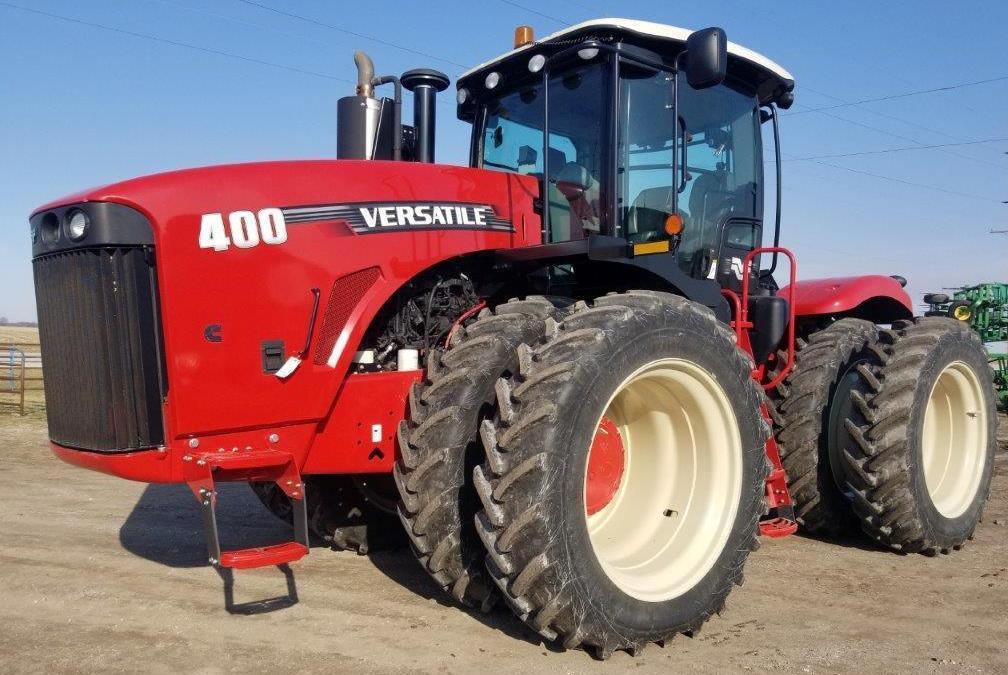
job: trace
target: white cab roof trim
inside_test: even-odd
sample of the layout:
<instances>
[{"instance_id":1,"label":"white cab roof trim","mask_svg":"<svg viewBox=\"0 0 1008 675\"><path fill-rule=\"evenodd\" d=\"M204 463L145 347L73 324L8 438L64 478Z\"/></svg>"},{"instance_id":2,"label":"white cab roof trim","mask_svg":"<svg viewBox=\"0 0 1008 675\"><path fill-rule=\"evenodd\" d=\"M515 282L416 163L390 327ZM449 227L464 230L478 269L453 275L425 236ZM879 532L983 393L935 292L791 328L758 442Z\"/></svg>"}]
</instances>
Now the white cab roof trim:
<instances>
[{"instance_id":1,"label":"white cab roof trim","mask_svg":"<svg viewBox=\"0 0 1008 675\"><path fill-rule=\"evenodd\" d=\"M496 58L470 69L458 77L460 79L522 51L533 47L540 43L554 40L581 29L596 27L616 28L634 32L642 35L684 43L692 31L683 28L652 22L629 19L613 18L604 18L586 21L561 30L531 44L508 52ZM793 81L793 76L777 63L747 48L729 41L727 48L729 54L750 62L763 68L781 79Z\"/></svg>"}]
</instances>

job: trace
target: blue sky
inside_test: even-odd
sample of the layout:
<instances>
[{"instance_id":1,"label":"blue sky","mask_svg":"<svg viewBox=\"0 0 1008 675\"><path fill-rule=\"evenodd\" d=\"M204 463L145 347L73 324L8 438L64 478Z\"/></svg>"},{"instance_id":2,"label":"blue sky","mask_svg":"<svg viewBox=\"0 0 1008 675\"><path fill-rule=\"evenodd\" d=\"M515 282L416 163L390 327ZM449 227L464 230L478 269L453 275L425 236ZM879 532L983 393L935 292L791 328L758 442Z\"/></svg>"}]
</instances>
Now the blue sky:
<instances>
[{"instance_id":1,"label":"blue sky","mask_svg":"<svg viewBox=\"0 0 1008 675\"><path fill-rule=\"evenodd\" d=\"M452 76L509 48L514 25L529 22L540 36L582 19L616 15L690 27L723 26L732 40L767 55L789 69L798 80L797 103L789 112L1008 75L1002 29L1008 22L1008 2L703 2L566 0L508 1L433 0L423 3L262 0L258 2L383 41L379 42L274 13L239 0L94 0L90 2L5 0L0 5L0 284L0 314L14 320L35 318L26 217L35 206L65 193L137 175L187 166L268 159L333 157L335 150L335 103L351 89L353 49L368 50L380 71L398 73L418 65L439 68ZM987 234L991 227L1008 227L1008 141L787 163L784 167L783 243L797 250L802 277L865 273L900 273L909 278L915 301L925 290L986 280L1008 280L1008 236ZM792 159L1008 137L1008 79L993 83L873 103L782 116L783 153ZM469 129L441 105L438 130L438 161L465 164ZM10 4L287 66L286 70L16 10Z\"/></svg>"}]
</instances>

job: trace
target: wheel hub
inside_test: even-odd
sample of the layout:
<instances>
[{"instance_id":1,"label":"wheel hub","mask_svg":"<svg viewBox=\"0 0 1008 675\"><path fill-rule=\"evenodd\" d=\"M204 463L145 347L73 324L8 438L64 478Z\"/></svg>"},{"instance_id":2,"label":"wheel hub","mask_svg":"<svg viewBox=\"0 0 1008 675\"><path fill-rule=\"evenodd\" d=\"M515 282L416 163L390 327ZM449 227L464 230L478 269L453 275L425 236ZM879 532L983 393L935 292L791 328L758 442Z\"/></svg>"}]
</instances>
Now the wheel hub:
<instances>
[{"instance_id":1,"label":"wheel hub","mask_svg":"<svg viewBox=\"0 0 1008 675\"><path fill-rule=\"evenodd\" d=\"M622 438L616 425L610 417L603 416L594 436L589 454L585 489L586 509L589 516L596 514L612 501L619 488L625 468L625 449Z\"/></svg>"}]
</instances>

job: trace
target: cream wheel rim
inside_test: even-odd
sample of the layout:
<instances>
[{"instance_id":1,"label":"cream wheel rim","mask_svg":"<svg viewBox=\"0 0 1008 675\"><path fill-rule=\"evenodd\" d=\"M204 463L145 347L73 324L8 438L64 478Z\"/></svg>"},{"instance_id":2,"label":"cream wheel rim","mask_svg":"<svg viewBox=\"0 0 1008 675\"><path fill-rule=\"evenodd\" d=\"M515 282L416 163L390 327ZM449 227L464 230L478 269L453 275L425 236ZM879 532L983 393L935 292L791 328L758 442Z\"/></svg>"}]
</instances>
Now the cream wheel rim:
<instances>
[{"instance_id":1,"label":"cream wheel rim","mask_svg":"<svg viewBox=\"0 0 1008 675\"><path fill-rule=\"evenodd\" d=\"M624 465L620 483L609 503L591 516L585 514L589 536L595 556L610 580L623 592L642 601L658 602L676 598L696 586L716 564L734 527L742 489L743 451L737 418L726 393L709 372L692 362L672 358L653 361L632 373L616 388L595 428L606 416L617 425L624 448Z\"/></svg>"},{"instance_id":2,"label":"cream wheel rim","mask_svg":"<svg viewBox=\"0 0 1008 675\"><path fill-rule=\"evenodd\" d=\"M982 387L976 374L965 362L955 361L943 369L932 388L925 411L921 442L923 471L928 494L937 511L946 518L955 518L963 514L973 503L980 485L986 462L987 420Z\"/></svg>"}]
</instances>

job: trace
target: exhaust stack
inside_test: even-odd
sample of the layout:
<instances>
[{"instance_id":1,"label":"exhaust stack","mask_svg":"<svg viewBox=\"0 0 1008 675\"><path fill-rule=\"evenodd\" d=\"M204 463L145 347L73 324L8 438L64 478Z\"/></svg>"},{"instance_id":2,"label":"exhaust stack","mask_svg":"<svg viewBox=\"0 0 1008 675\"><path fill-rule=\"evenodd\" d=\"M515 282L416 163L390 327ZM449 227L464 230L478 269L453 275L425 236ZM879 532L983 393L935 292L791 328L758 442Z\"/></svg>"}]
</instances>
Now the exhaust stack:
<instances>
[{"instance_id":1,"label":"exhaust stack","mask_svg":"<svg viewBox=\"0 0 1008 675\"><path fill-rule=\"evenodd\" d=\"M373 84L374 76L374 68L372 59L363 51L355 51L354 56L354 61L357 68L358 74L356 90L356 95L368 98L372 98L374 88Z\"/></svg>"},{"instance_id":2,"label":"exhaust stack","mask_svg":"<svg viewBox=\"0 0 1008 675\"><path fill-rule=\"evenodd\" d=\"M337 158L342 159L392 159L395 116L394 106L391 100L374 98L375 79L373 62L365 52L357 51L353 56L358 73L355 95L340 98L337 103Z\"/></svg>"},{"instance_id":3,"label":"exhaust stack","mask_svg":"<svg viewBox=\"0 0 1008 675\"><path fill-rule=\"evenodd\" d=\"M436 95L447 88L450 81L447 75L438 71L429 69L415 69L404 73L400 79L403 87L414 93L414 118L415 140L413 159L418 162L433 163L435 158Z\"/></svg>"},{"instance_id":4,"label":"exhaust stack","mask_svg":"<svg viewBox=\"0 0 1008 675\"><path fill-rule=\"evenodd\" d=\"M376 76L371 58L364 52L358 51L353 55L357 70L357 81L354 95L340 98L337 104L337 155L338 159L391 160L409 159L420 162L433 163L435 154L435 116L436 94L448 87L449 78L441 72L428 69L416 69L403 74L401 78L393 76ZM401 90L403 86L414 93L414 128L404 127L401 120ZM387 84L394 85L394 99L375 97L375 88Z\"/></svg>"}]
</instances>

